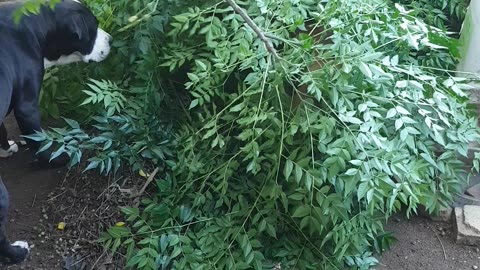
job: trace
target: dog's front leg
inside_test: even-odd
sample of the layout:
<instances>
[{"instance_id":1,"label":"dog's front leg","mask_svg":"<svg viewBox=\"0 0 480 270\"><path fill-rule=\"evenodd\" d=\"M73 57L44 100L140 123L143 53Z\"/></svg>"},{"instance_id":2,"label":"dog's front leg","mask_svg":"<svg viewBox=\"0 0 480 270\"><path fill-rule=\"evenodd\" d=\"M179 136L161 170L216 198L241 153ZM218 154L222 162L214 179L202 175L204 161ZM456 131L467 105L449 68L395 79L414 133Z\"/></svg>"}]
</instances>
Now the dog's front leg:
<instances>
[{"instance_id":1,"label":"dog's front leg","mask_svg":"<svg viewBox=\"0 0 480 270\"><path fill-rule=\"evenodd\" d=\"M9 206L9 199L8 192L0 176L0 256L7 258L6 263L11 264L16 264L20 263L25 260L29 253L29 246L27 242L22 241L18 241L12 244L10 244L6 234L7 214Z\"/></svg>"},{"instance_id":2,"label":"dog's front leg","mask_svg":"<svg viewBox=\"0 0 480 270\"><path fill-rule=\"evenodd\" d=\"M23 135L29 135L33 134L37 131L41 131L41 117L39 107L39 96L43 75L43 69L41 75L33 76L40 79L37 81L30 81L26 82L20 92L15 89L12 102L13 104L13 110L19 127ZM68 161L68 156L64 154L58 157L51 162L49 161L52 152L51 150L47 150L40 153L36 153L39 149L41 143L35 141L27 138L26 141L34 156L42 163L43 163L55 166L64 166Z\"/></svg>"},{"instance_id":3,"label":"dog's front leg","mask_svg":"<svg viewBox=\"0 0 480 270\"><path fill-rule=\"evenodd\" d=\"M40 112L38 106L38 102L34 101L26 101L24 100L20 102L15 102L14 111L15 117L22 134L25 135L29 135L33 134L37 131L41 131L41 125ZM64 154L49 162L51 156L52 150L49 149L39 153L37 153L41 144L39 142L26 138L26 141L33 155L43 164L57 166L64 166L68 161L68 156Z\"/></svg>"}]
</instances>

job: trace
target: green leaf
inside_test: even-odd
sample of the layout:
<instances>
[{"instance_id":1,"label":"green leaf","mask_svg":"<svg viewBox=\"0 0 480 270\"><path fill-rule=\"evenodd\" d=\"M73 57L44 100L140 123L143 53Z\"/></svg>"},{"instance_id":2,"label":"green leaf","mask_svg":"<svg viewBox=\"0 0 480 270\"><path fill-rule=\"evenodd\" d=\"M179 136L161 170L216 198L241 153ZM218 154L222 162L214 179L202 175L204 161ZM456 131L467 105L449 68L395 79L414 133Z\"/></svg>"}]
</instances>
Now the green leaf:
<instances>
[{"instance_id":1,"label":"green leaf","mask_svg":"<svg viewBox=\"0 0 480 270\"><path fill-rule=\"evenodd\" d=\"M177 256L181 254L182 250L180 246L175 246L175 247L171 255L170 254L170 258L172 258L172 259L177 257Z\"/></svg>"},{"instance_id":2,"label":"green leaf","mask_svg":"<svg viewBox=\"0 0 480 270\"><path fill-rule=\"evenodd\" d=\"M197 106L199 102L199 100L197 99L195 99L191 101L189 108L189 110Z\"/></svg>"},{"instance_id":3,"label":"green leaf","mask_svg":"<svg viewBox=\"0 0 480 270\"><path fill-rule=\"evenodd\" d=\"M37 152L38 153L42 152L48 149L53 145L53 141L49 141L42 145Z\"/></svg>"},{"instance_id":4,"label":"green leaf","mask_svg":"<svg viewBox=\"0 0 480 270\"><path fill-rule=\"evenodd\" d=\"M362 62L359 63L359 68L362 73L368 78L372 78L372 72L368 66L368 65Z\"/></svg>"},{"instance_id":5,"label":"green leaf","mask_svg":"<svg viewBox=\"0 0 480 270\"><path fill-rule=\"evenodd\" d=\"M71 119L63 118L64 120L71 128L76 129L80 129L79 123L76 121Z\"/></svg>"},{"instance_id":6,"label":"green leaf","mask_svg":"<svg viewBox=\"0 0 480 270\"><path fill-rule=\"evenodd\" d=\"M388 110L386 117L387 119L390 118L394 117L397 113L397 110L394 108L392 108Z\"/></svg>"},{"instance_id":7,"label":"green leaf","mask_svg":"<svg viewBox=\"0 0 480 270\"><path fill-rule=\"evenodd\" d=\"M231 110L228 111L232 112L236 112L240 111L244 108L245 104L244 103L240 103L235 106L229 109Z\"/></svg>"},{"instance_id":8,"label":"green leaf","mask_svg":"<svg viewBox=\"0 0 480 270\"><path fill-rule=\"evenodd\" d=\"M422 156L426 161L432 165L432 166L437 167L437 164L432 158L429 154L425 153L421 153L420 156Z\"/></svg>"},{"instance_id":9,"label":"green leaf","mask_svg":"<svg viewBox=\"0 0 480 270\"><path fill-rule=\"evenodd\" d=\"M295 210L292 216L292 217L297 218L301 218L306 216L310 214L310 207L306 205L301 205Z\"/></svg>"},{"instance_id":10,"label":"green leaf","mask_svg":"<svg viewBox=\"0 0 480 270\"><path fill-rule=\"evenodd\" d=\"M205 71L207 70L207 66L201 61L199 60L195 60L196 65L202 70Z\"/></svg>"},{"instance_id":11,"label":"green leaf","mask_svg":"<svg viewBox=\"0 0 480 270\"><path fill-rule=\"evenodd\" d=\"M286 180L288 181L293 170L293 163L292 161L287 159L285 163L284 172L283 172L285 179Z\"/></svg>"},{"instance_id":12,"label":"green leaf","mask_svg":"<svg viewBox=\"0 0 480 270\"><path fill-rule=\"evenodd\" d=\"M398 130L404 125L402 124L404 124L402 119L397 119L395 122L395 129Z\"/></svg>"},{"instance_id":13,"label":"green leaf","mask_svg":"<svg viewBox=\"0 0 480 270\"><path fill-rule=\"evenodd\" d=\"M124 227L112 227L107 230L110 235L114 238L120 238L125 237L130 235L130 231L128 228Z\"/></svg>"},{"instance_id":14,"label":"green leaf","mask_svg":"<svg viewBox=\"0 0 480 270\"><path fill-rule=\"evenodd\" d=\"M52 153L49 162L50 160L50 162L58 157L62 154L65 153L65 145L61 145L56 151Z\"/></svg>"},{"instance_id":15,"label":"green leaf","mask_svg":"<svg viewBox=\"0 0 480 270\"><path fill-rule=\"evenodd\" d=\"M358 170L359 169L351 168L344 174L346 175L353 176L357 174L358 174Z\"/></svg>"},{"instance_id":16,"label":"green leaf","mask_svg":"<svg viewBox=\"0 0 480 270\"><path fill-rule=\"evenodd\" d=\"M408 81L403 80L401 81L397 81L395 87L400 88L406 88L408 85Z\"/></svg>"},{"instance_id":17,"label":"green leaf","mask_svg":"<svg viewBox=\"0 0 480 270\"><path fill-rule=\"evenodd\" d=\"M357 192L357 196L358 200L364 198L367 192L369 187L369 183L365 181L359 185Z\"/></svg>"},{"instance_id":18,"label":"green leaf","mask_svg":"<svg viewBox=\"0 0 480 270\"><path fill-rule=\"evenodd\" d=\"M345 120L346 122L350 122L350 123L359 125L363 123L364 122L359 119L355 117L353 117L345 116Z\"/></svg>"},{"instance_id":19,"label":"green leaf","mask_svg":"<svg viewBox=\"0 0 480 270\"><path fill-rule=\"evenodd\" d=\"M303 175L303 170L300 166L296 165L298 166L295 166L295 179L298 184L301 180Z\"/></svg>"},{"instance_id":20,"label":"green leaf","mask_svg":"<svg viewBox=\"0 0 480 270\"><path fill-rule=\"evenodd\" d=\"M401 106L396 106L395 108L397 112L401 114L410 115L410 112L409 112L404 108Z\"/></svg>"}]
</instances>

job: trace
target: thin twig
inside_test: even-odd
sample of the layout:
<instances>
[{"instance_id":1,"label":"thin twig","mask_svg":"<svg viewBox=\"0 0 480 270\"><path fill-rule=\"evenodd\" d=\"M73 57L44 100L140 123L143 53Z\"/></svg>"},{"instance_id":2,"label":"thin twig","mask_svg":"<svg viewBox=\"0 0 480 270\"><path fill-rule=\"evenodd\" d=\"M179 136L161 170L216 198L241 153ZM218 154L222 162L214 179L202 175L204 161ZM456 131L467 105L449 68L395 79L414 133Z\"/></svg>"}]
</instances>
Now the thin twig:
<instances>
[{"instance_id":1,"label":"thin twig","mask_svg":"<svg viewBox=\"0 0 480 270\"><path fill-rule=\"evenodd\" d=\"M110 190L110 188L117 186L118 186L117 181L116 181L113 183L109 184L107 188L106 188L97 196L97 200L99 200L106 192ZM122 178L117 179L119 180Z\"/></svg>"},{"instance_id":2,"label":"thin twig","mask_svg":"<svg viewBox=\"0 0 480 270\"><path fill-rule=\"evenodd\" d=\"M253 21L249 16L241 7L236 4L234 0L225 0L234 10L234 11L238 13L252 29L257 35L260 40L264 43L267 49L276 59L280 59L280 58L272 44L270 40L266 37L264 33Z\"/></svg>"},{"instance_id":3,"label":"thin twig","mask_svg":"<svg viewBox=\"0 0 480 270\"><path fill-rule=\"evenodd\" d=\"M89 205L85 206L81 213L80 212L80 216L79 214L77 219L78 221L81 217L82 219L82 217L86 210L88 206Z\"/></svg>"},{"instance_id":4,"label":"thin twig","mask_svg":"<svg viewBox=\"0 0 480 270\"><path fill-rule=\"evenodd\" d=\"M445 248L440 238L436 232L432 227L428 225L428 226L432 232L433 232L440 243L443 251L445 261L446 259L447 261L447 257Z\"/></svg>"},{"instance_id":5,"label":"thin twig","mask_svg":"<svg viewBox=\"0 0 480 270\"><path fill-rule=\"evenodd\" d=\"M299 46L303 45L303 43L297 40L289 40L282 38L270 33L267 32L263 34L268 38L276 40L286 44L291 44Z\"/></svg>"},{"instance_id":6,"label":"thin twig","mask_svg":"<svg viewBox=\"0 0 480 270\"><path fill-rule=\"evenodd\" d=\"M95 269L95 267L102 257L106 254L106 249L98 258L93 265L91 269Z\"/></svg>"},{"instance_id":7,"label":"thin twig","mask_svg":"<svg viewBox=\"0 0 480 270\"><path fill-rule=\"evenodd\" d=\"M37 194L35 193L33 201L31 207L32 209L34 207L36 200Z\"/></svg>"},{"instance_id":8,"label":"thin twig","mask_svg":"<svg viewBox=\"0 0 480 270\"><path fill-rule=\"evenodd\" d=\"M92 257L94 255L92 254L85 256L73 263L72 266L76 266L80 264L80 263L84 261L88 258Z\"/></svg>"},{"instance_id":9,"label":"thin twig","mask_svg":"<svg viewBox=\"0 0 480 270\"><path fill-rule=\"evenodd\" d=\"M138 197L142 196L145 191L145 190L148 186L153 180L155 176L158 172L159 171L159 167L157 167L149 176L146 182L140 191L139 191L137 195Z\"/></svg>"},{"instance_id":10,"label":"thin twig","mask_svg":"<svg viewBox=\"0 0 480 270\"><path fill-rule=\"evenodd\" d=\"M64 191L58 194L53 197L50 198L46 201L52 201L59 197L68 191L66 190L64 190Z\"/></svg>"}]
</instances>

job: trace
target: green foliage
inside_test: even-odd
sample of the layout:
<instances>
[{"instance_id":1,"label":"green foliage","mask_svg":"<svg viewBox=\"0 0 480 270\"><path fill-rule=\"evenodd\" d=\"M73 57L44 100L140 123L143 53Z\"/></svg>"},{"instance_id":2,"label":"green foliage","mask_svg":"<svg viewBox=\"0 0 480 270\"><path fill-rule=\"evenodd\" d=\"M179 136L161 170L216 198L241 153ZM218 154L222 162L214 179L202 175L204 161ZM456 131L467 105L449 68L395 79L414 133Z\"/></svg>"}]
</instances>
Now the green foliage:
<instances>
[{"instance_id":1,"label":"green foliage","mask_svg":"<svg viewBox=\"0 0 480 270\"><path fill-rule=\"evenodd\" d=\"M90 79L91 83L87 84L91 90L83 90L83 92L89 96L81 105L102 103L104 105L101 110L106 110L108 116L113 116L114 113L120 113L125 107L125 103L127 100L123 94L122 96L121 89L115 84L110 82L104 81L98 81Z\"/></svg>"},{"instance_id":2,"label":"green foliage","mask_svg":"<svg viewBox=\"0 0 480 270\"><path fill-rule=\"evenodd\" d=\"M60 2L62 0L26 0L24 4L13 13L13 18L15 22L15 23L19 23L21 20L22 16L27 16L33 14L38 14L40 10L41 6L47 6L51 8L53 8L56 4Z\"/></svg>"},{"instance_id":3,"label":"green foliage","mask_svg":"<svg viewBox=\"0 0 480 270\"><path fill-rule=\"evenodd\" d=\"M115 30L115 52L106 64L83 72L112 81L93 80L83 96L86 111L99 115L93 118L93 128L88 134L80 130L77 122L68 121L70 128L45 131L32 137L44 143L44 149L54 140L72 157L72 165L79 162L85 150L91 155L87 169L99 168L101 172L109 173L123 167L138 170L153 166L162 168L155 180L156 195L142 201L139 207L123 208L129 227L111 227L100 239L108 250L124 252L129 267L140 269L270 269L279 262L284 269L366 269L378 263L372 254L386 249L392 242L392 236L384 233L383 225L390 216L404 207L410 216L421 205L433 212L448 204L466 181L462 174L464 165L457 157L467 155L469 143L480 140L476 120L467 109L469 85L467 79L454 76L458 42L447 34L445 23L451 13L464 14L461 1L421 1L425 7L409 1L405 6L388 1L374 0L284 1L262 0L238 2L273 42L281 58L274 59L249 26L224 2L183 3L179 1L122 1L108 2L89 0L90 4L108 30ZM445 16L437 22L428 16L431 7L440 5L437 11Z\"/></svg>"},{"instance_id":4,"label":"green foliage","mask_svg":"<svg viewBox=\"0 0 480 270\"><path fill-rule=\"evenodd\" d=\"M457 31L459 30L458 26L464 18L465 14L466 8L470 1L468 0L445 0L433 1L429 0L411 1L407 1L403 0L399 2L405 5L412 11L412 15L422 18L425 22L434 26L442 28L446 28L451 31L455 30Z\"/></svg>"}]
</instances>

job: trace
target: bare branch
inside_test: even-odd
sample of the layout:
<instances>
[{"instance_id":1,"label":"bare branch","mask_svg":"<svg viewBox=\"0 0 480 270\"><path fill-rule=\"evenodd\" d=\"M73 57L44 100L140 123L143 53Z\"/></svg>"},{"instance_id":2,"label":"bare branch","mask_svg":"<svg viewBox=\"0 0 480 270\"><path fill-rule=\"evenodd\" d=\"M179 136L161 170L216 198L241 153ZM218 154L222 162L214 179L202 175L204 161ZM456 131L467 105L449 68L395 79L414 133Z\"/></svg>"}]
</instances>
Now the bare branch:
<instances>
[{"instance_id":1,"label":"bare branch","mask_svg":"<svg viewBox=\"0 0 480 270\"><path fill-rule=\"evenodd\" d=\"M276 51L271 42L265 35L262 30L258 27L244 10L233 1L235 0L225 0L234 10L237 14L238 13L253 30L257 35L260 40L264 43L267 49L275 58L280 59L280 58Z\"/></svg>"}]
</instances>

